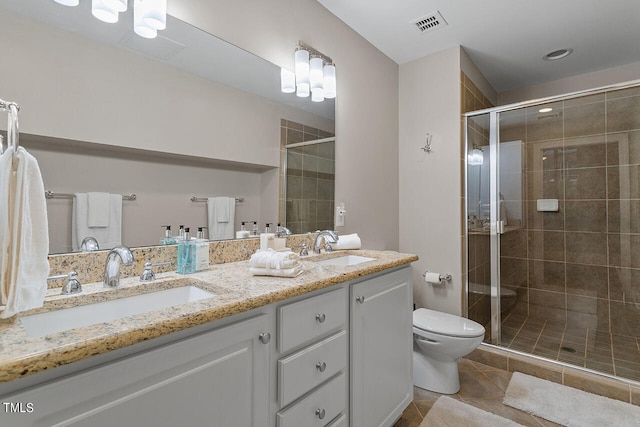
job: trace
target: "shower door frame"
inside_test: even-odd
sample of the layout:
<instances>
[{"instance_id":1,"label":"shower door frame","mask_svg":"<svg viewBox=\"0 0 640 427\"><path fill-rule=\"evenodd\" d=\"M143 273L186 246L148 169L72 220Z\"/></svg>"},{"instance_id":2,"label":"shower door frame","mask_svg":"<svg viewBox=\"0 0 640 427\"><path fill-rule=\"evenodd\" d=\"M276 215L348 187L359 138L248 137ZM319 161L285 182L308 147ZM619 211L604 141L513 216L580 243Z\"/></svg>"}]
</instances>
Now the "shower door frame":
<instances>
[{"instance_id":1,"label":"shower door frame","mask_svg":"<svg viewBox=\"0 0 640 427\"><path fill-rule=\"evenodd\" d=\"M469 316L469 276L468 272L469 260L469 224L467 220L469 216L469 186L467 181L468 177L468 154L471 147L469 143L469 119L489 114L489 125L490 197L490 216L489 221L491 277L490 284L491 313L490 318L490 343L500 347L501 335L500 290L500 236L504 230L500 220L499 201L499 117L500 113L522 109L552 102L561 101L604 92L617 90L640 86L640 79L636 80L553 96L464 113L465 151L465 168L463 176L464 182L465 210L464 214L466 253L465 271L462 272L465 279L465 305L466 315Z\"/></svg>"}]
</instances>

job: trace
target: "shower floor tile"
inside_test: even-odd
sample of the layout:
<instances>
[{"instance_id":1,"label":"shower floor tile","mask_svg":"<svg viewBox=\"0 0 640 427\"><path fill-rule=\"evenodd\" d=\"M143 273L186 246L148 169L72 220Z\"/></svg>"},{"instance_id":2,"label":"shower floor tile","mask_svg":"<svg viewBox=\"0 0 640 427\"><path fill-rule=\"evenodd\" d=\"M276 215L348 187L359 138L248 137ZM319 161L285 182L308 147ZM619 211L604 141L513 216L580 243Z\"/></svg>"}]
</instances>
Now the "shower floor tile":
<instances>
[{"instance_id":1,"label":"shower floor tile","mask_svg":"<svg viewBox=\"0 0 640 427\"><path fill-rule=\"evenodd\" d=\"M504 347L533 354L554 360L634 380L640 380L640 337L618 335L574 325L560 324L556 319L546 322L539 317L531 318L519 314L515 316L506 316L503 320L501 328L505 333L501 343Z\"/></svg>"}]
</instances>

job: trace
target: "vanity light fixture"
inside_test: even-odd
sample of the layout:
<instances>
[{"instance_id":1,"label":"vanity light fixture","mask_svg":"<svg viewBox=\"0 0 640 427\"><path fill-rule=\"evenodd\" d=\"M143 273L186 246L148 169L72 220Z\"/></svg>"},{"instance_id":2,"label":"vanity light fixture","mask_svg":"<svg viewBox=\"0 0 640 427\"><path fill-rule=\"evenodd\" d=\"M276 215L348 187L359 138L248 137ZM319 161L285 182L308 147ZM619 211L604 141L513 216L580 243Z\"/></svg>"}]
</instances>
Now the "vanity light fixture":
<instances>
[{"instance_id":1,"label":"vanity light fixture","mask_svg":"<svg viewBox=\"0 0 640 427\"><path fill-rule=\"evenodd\" d=\"M136 34L146 38L153 38L157 36L157 31L166 29L167 0L133 0L134 6L134 22L133 27ZM103 22L112 23L118 22L120 12L126 12L128 5L128 0L92 0L91 7L92 15ZM53 0L57 3L66 6L77 6L80 0Z\"/></svg>"},{"instance_id":2,"label":"vanity light fixture","mask_svg":"<svg viewBox=\"0 0 640 427\"><path fill-rule=\"evenodd\" d=\"M284 93L291 93L295 92L298 97L308 97L310 94L312 101L319 102L329 98L335 98L336 94L336 79L335 66L330 58L300 41L294 55L295 73L283 68L281 70L281 91Z\"/></svg>"}]
</instances>

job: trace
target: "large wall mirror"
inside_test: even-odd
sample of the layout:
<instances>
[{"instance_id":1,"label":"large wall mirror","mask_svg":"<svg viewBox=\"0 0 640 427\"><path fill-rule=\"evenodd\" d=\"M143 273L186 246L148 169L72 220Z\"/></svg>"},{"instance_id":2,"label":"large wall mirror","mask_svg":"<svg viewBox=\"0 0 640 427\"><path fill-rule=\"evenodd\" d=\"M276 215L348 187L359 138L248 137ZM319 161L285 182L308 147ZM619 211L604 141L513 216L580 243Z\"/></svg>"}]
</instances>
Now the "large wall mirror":
<instances>
[{"instance_id":1,"label":"large wall mirror","mask_svg":"<svg viewBox=\"0 0 640 427\"><path fill-rule=\"evenodd\" d=\"M46 189L58 196L47 200L51 253L72 252L73 193L99 192L137 196L122 202L122 243L132 247L158 244L164 235L163 225L191 227L208 226L207 204L197 200L220 196L235 198L235 229L239 231L241 222L257 222L260 230L268 223L285 222L287 183L283 169L283 127L292 122L318 131L318 140L335 133L334 99L314 104L310 99L280 92L279 67L169 15L166 29L155 39L144 39L132 33L132 10L121 14L118 24L106 24L92 17L88 0L75 7L64 7L51 0L0 0L0 47L8 54L0 97L20 103L21 144L39 160ZM295 232L314 231L318 225L296 220ZM333 197L333 189L321 189L322 198ZM328 209L328 199L319 204Z\"/></svg>"}]
</instances>

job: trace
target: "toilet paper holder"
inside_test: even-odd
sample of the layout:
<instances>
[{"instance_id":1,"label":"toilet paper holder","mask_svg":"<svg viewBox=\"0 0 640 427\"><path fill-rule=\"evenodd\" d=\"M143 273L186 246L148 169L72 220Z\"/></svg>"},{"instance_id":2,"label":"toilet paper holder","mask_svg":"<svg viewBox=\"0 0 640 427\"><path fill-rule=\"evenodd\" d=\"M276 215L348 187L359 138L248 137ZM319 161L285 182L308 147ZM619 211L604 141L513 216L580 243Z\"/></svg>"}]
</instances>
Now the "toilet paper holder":
<instances>
[{"instance_id":1,"label":"toilet paper holder","mask_svg":"<svg viewBox=\"0 0 640 427\"><path fill-rule=\"evenodd\" d=\"M452 279L452 275L448 273L444 273L446 274L439 274L438 276L440 285L441 284L444 282L453 280ZM430 273L427 269L422 275L425 280L428 273Z\"/></svg>"}]
</instances>

